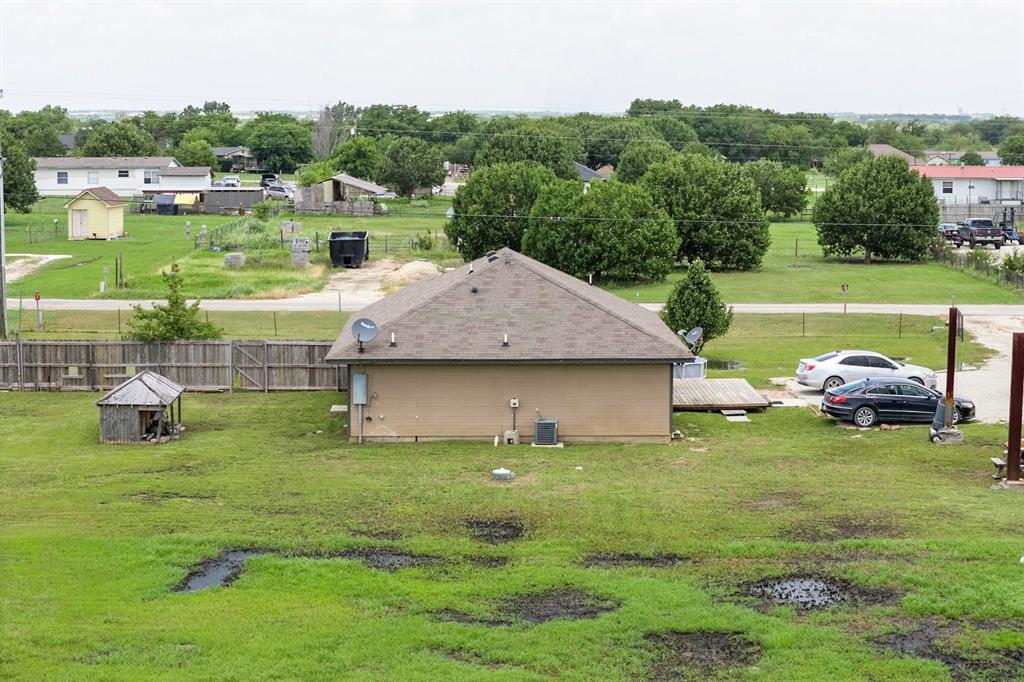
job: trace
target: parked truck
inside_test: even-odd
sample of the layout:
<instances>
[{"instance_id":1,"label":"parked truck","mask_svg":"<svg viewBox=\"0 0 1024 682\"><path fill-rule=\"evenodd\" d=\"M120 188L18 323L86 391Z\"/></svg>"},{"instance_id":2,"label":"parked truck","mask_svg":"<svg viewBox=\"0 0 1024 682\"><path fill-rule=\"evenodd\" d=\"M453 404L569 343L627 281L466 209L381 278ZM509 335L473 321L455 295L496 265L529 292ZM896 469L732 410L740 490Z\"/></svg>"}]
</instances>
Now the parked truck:
<instances>
[{"instance_id":1,"label":"parked truck","mask_svg":"<svg viewBox=\"0 0 1024 682\"><path fill-rule=\"evenodd\" d=\"M1002 230L990 219L970 218L960 222L957 236L952 240L957 247L967 244L973 249L979 245L992 244L996 250L1002 247L1004 239Z\"/></svg>"}]
</instances>

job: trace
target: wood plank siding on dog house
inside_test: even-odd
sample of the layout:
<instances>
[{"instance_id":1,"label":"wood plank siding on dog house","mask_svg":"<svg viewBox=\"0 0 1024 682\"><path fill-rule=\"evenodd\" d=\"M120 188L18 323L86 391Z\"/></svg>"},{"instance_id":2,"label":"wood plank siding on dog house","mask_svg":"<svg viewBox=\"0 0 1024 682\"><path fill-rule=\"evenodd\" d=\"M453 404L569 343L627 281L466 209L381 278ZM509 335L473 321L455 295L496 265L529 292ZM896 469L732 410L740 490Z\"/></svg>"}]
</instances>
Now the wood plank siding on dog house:
<instances>
[{"instance_id":1,"label":"wood plank siding on dog house","mask_svg":"<svg viewBox=\"0 0 1024 682\"><path fill-rule=\"evenodd\" d=\"M693 356L657 314L511 250L503 249L436 277L418 282L353 314L325 359L349 366L350 439L361 437L372 442L447 439L490 440L515 426L522 442L531 442L535 419L557 419L559 441L667 441L672 433L672 364ZM361 349L351 333L353 324L364 317L373 320L380 333ZM353 382L365 380L367 401L360 421L353 404Z\"/></svg>"}]
</instances>

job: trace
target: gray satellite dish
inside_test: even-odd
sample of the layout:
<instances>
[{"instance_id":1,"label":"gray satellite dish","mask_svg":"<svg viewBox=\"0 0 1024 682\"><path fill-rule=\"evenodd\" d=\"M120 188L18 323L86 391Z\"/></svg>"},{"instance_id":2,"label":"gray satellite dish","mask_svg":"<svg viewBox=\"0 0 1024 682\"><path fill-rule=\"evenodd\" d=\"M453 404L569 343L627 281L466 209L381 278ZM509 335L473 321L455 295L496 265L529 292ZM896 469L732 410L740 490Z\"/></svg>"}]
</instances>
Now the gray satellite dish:
<instances>
[{"instance_id":1,"label":"gray satellite dish","mask_svg":"<svg viewBox=\"0 0 1024 682\"><path fill-rule=\"evenodd\" d=\"M355 321L352 326L352 333L359 344L359 353L363 352L363 343L367 343L375 339L379 332L377 325L371 320L367 318L360 318Z\"/></svg>"},{"instance_id":2,"label":"gray satellite dish","mask_svg":"<svg viewBox=\"0 0 1024 682\"><path fill-rule=\"evenodd\" d=\"M703 335L703 328L698 326L688 330L678 330L677 335L683 338L687 345L691 347L699 341Z\"/></svg>"}]
</instances>

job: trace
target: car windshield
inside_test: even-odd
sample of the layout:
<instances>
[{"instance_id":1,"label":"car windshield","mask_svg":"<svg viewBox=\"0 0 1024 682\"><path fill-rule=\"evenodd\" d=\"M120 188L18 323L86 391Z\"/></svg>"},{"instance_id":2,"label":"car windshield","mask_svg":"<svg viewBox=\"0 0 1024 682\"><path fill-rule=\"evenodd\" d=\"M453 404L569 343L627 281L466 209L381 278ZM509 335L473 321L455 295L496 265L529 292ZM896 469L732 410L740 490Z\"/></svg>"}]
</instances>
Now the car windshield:
<instances>
[{"instance_id":1,"label":"car windshield","mask_svg":"<svg viewBox=\"0 0 1024 682\"><path fill-rule=\"evenodd\" d=\"M840 353L833 351L814 358L815 361L819 362L823 362L831 359L835 357Z\"/></svg>"}]
</instances>

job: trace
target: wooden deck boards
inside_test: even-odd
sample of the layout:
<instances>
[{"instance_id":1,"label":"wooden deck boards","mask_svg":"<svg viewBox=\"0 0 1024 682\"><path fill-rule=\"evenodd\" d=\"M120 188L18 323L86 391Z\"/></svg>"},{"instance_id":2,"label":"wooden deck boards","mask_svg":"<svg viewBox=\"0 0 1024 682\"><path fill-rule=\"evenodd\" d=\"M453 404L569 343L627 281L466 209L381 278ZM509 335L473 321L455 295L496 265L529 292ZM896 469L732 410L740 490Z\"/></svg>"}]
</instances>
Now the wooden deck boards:
<instances>
[{"instance_id":1,"label":"wooden deck boards","mask_svg":"<svg viewBox=\"0 0 1024 682\"><path fill-rule=\"evenodd\" d=\"M673 386L673 408L678 411L714 411L726 409L760 410L769 407L769 400L754 389L746 380L737 378L715 379L692 379L675 379Z\"/></svg>"}]
</instances>

